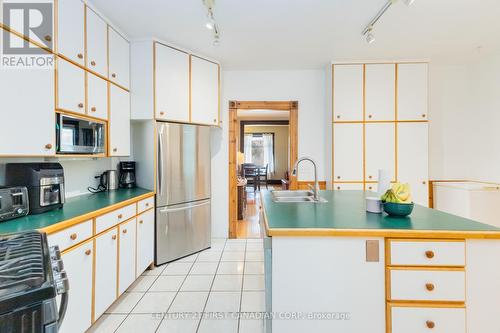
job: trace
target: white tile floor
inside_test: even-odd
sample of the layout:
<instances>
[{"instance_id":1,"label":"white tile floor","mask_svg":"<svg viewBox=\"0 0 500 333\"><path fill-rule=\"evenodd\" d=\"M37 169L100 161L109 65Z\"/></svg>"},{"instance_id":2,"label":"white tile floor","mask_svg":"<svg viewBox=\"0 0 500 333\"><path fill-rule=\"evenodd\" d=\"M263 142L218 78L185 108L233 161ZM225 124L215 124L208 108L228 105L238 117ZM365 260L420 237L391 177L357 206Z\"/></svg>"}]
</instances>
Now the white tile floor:
<instances>
[{"instance_id":1,"label":"white tile floor","mask_svg":"<svg viewBox=\"0 0 500 333\"><path fill-rule=\"evenodd\" d=\"M212 248L169 264L163 265L147 271L114 303L89 331L103 333L117 332L122 333L151 333L156 332L169 333L263 333L263 322L258 320L239 318L238 312L265 312L264 295L264 269L262 240L255 239L239 240L212 239Z\"/></svg>"}]
</instances>

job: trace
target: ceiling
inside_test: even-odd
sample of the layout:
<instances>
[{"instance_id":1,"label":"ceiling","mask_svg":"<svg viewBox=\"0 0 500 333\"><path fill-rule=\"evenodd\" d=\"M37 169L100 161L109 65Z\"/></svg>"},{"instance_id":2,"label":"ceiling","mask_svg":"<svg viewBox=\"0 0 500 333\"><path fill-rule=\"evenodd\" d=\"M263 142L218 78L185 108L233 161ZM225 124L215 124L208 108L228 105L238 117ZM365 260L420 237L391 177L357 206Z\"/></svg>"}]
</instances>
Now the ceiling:
<instances>
[{"instance_id":1,"label":"ceiling","mask_svg":"<svg viewBox=\"0 0 500 333\"><path fill-rule=\"evenodd\" d=\"M362 30L387 0L216 0L215 15L221 34L221 44L213 47L211 31L205 28L206 12L201 0L91 0L99 10L132 39L155 37L192 51L220 61L225 69L308 69L321 68L331 61L382 60L466 59L477 57L479 53L492 53L500 51L500 40L497 35L500 30L500 0L416 0L409 8L401 1L394 4L373 29L377 40L369 46L361 35Z\"/></svg>"}]
</instances>

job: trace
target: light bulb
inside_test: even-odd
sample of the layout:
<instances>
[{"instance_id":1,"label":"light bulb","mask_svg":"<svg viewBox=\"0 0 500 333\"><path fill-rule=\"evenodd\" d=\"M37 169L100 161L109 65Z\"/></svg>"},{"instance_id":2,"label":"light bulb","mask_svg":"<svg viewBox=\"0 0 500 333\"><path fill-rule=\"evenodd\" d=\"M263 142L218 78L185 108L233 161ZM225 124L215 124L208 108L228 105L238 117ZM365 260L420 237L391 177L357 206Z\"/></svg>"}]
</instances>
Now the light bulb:
<instances>
[{"instance_id":1,"label":"light bulb","mask_svg":"<svg viewBox=\"0 0 500 333\"><path fill-rule=\"evenodd\" d=\"M206 25L205 25L207 29L212 30L213 30L215 25L215 20L214 22L213 18L210 18L206 23Z\"/></svg>"},{"instance_id":2,"label":"light bulb","mask_svg":"<svg viewBox=\"0 0 500 333\"><path fill-rule=\"evenodd\" d=\"M375 40L375 36L369 31L366 36L366 42L369 44L373 43Z\"/></svg>"},{"instance_id":3,"label":"light bulb","mask_svg":"<svg viewBox=\"0 0 500 333\"><path fill-rule=\"evenodd\" d=\"M215 38L213 42L213 46L219 46L220 45L220 41L219 38Z\"/></svg>"},{"instance_id":4,"label":"light bulb","mask_svg":"<svg viewBox=\"0 0 500 333\"><path fill-rule=\"evenodd\" d=\"M407 6L411 6L414 2L414 0L403 0L403 1Z\"/></svg>"}]
</instances>

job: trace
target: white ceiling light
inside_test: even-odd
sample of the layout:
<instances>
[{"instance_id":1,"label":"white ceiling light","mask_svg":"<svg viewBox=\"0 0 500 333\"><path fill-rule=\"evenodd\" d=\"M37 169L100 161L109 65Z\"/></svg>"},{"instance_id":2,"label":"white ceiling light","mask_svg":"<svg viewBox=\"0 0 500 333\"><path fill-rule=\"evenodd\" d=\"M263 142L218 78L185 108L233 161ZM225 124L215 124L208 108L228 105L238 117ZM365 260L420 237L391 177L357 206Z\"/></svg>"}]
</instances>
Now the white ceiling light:
<instances>
[{"instance_id":1,"label":"white ceiling light","mask_svg":"<svg viewBox=\"0 0 500 333\"><path fill-rule=\"evenodd\" d=\"M213 44L214 46L218 46L220 43L220 36L218 27L215 19L213 10L215 5L215 0L202 0L204 5L207 9L207 21L205 25L207 29L212 30L213 32L213 39L214 37Z\"/></svg>"},{"instance_id":2,"label":"white ceiling light","mask_svg":"<svg viewBox=\"0 0 500 333\"><path fill-rule=\"evenodd\" d=\"M373 33L372 32L372 28L371 28L367 31L366 36L366 42L369 44L373 43L375 41L375 37Z\"/></svg>"},{"instance_id":3,"label":"white ceiling light","mask_svg":"<svg viewBox=\"0 0 500 333\"><path fill-rule=\"evenodd\" d=\"M411 6L414 2L416 0L403 0L403 1L407 6Z\"/></svg>"}]
</instances>

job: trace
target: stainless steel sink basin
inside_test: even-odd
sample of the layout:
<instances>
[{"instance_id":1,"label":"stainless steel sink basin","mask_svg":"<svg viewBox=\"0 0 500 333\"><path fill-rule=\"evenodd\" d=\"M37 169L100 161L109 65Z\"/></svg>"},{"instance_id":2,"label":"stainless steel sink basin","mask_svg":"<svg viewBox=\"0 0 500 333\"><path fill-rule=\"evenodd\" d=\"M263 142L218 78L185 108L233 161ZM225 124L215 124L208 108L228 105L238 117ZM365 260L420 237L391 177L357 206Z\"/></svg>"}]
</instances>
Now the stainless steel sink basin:
<instances>
[{"instance_id":1,"label":"stainless steel sink basin","mask_svg":"<svg viewBox=\"0 0 500 333\"><path fill-rule=\"evenodd\" d=\"M328 201L322 198L318 201L314 200L314 196L312 191L298 190L296 191L272 191L272 196L273 202L280 203L300 203L304 202L309 203L323 203Z\"/></svg>"}]
</instances>

